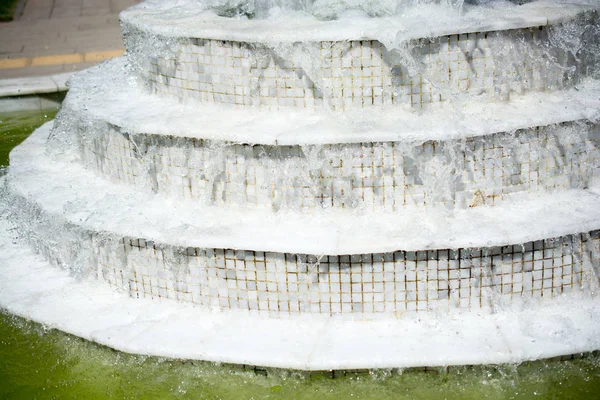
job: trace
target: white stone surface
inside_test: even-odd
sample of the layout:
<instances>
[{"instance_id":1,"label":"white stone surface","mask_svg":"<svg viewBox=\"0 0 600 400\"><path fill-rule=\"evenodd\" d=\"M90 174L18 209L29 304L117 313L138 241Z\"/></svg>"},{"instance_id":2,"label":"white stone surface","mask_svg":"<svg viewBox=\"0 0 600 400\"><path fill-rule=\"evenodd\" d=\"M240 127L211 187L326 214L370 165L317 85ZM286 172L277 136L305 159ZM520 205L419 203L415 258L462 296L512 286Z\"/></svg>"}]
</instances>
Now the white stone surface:
<instances>
[{"instance_id":1,"label":"white stone surface","mask_svg":"<svg viewBox=\"0 0 600 400\"><path fill-rule=\"evenodd\" d=\"M588 80L572 90L549 93L535 93L511 98L510 102L491 102L484 97L446 107L441 107L419 114L408 111L384 108L343 114L301 111L273 112L205 104L191 101L184 103L143 93L141 84L127 74L127 63L125 59L118 59L81 73L73 78L69 96L62 105L65 111L84 119L102 120L133 133L167 135L255 144L278 145L342 143L388 141L422 142L429 140L445 140L477 136L500 132L510 132L517 129L547 125L583 119L596 120L600 117L600 82Z\"/></svg>"},{"instance_id":2,"label":"white stone surface","mask_svg":"<svg viewBox=\"0 0 600 400\"><path fill-rule=\"evenodd\" d=\"M595 230L600 226L600 193L597 183L586 190L570 190L557 193L541 193L518 196L493 207L485 206L456 211L433 207L407 207L399 213L363 213L350 211L314 213L310 218L298 213L283 211L276 213L261 210L235 209L202 206L195 202L167 198L137 191L130 187L110 183L85 170L78 163L49 158L45 153L46 140L51 126L49 122L12 152L8 189L48 213L94 231L107 231L127 236L187 247L220 248L329 255L374 253L401 250L449 249L507 245Z\"/></svg>"},{"instance_id":3,"label":"white stone surface","mask_svg":"<svg viewBox=\"0 0 600 400\"><path fill-rule=\"evenodd\" d=\"M593 45L588 25L593 22L588 18L557 26L454 35L415 40L410 43L414 50L406 54L396 49L389 49L377 40L330 42L302 42L272 47L260 44L209 39L182 39L178 41L137 33L126 57L135 66L150 92L162 97L174 97L182 101L190 100L233 105L242 108L259 108L282 111L290 108L323 109L348 112L363 108L371 110L382 107L425 110L439 103L459 102L469 96L499 100L506 100L515 95L572 88L584 77L593 73L584 52L576 60L568 55L579 50L556 39L567 36L584 49ZM168 54L155 50L157 46L168 46Z\"/></svg>"},{"instance_id":4,"label":"white stone surface","mask_svg":"<svg viewBox=\"0 0 600 400\"><path fill-rule=\"evenodd\" d=\"M396 212L324 211L307 215L280 211L217 208L179 199L170 199L106 181L81 166L67 144L75 134L86 137L85 120L117 125L124 132L276 145L400 141L414 143L472 137L582 119L596 122L600 116L600 82L584 81L573 90L546 94L531 94L492 104L486 96L476 96L418 114L384 108L350 115L302 112L275 113L183 103L143 94L144 84L135 78L126 60L116 60L79 75L55 131L47 124L12 152L8 175L0 179L3 196L0 215L11 215L15 221L0 220L0 306L10 312L124 351L161 356L312 370L398 367L515 362L600 349L600 304L596 296L597 242L572 241L594 258L586 264L586 286L572 284L572 293L560 295L560 290L529 300L522 296L522 280L501 277L499 284L515 290L516 298L495 296L492 307L470 312L421 310L417 315L400 312L346 319L315 315L289 315L282 319L268 318L262 310L217 312L164 300L133 299L108 287L108 283L75 279L68 271L83 275L80 231L109 236L139 238L182 248L205 248L259 250L281 253L336 254L380 253L401 250L454 249L510 245L538 241L540 248L530 249L532 281L543 287L556 257L561 257L560 279L573 275L573 253L564 255L562 242L557 255L541 240L597 230L600 225L600 181L592 181L585 189L512 195L493 207L483 206L460 210L437 207L410 207ZM227 39L268 44L299 40L342 40L370 38L392 48L409 39L460 33L542 26L567 21L581 12L597 9L597 3L584 0L544 0L521 6L484 7L437 19L439 12L427 7L427 18L413 14L400 17L322 22L313 19L242 21L193 12L180 6L194 2L151 2L124 13L124 33L136 26L165 36ZM74 262L54 270L18 238L29 234L35 244L36 223L42 224L50 219L48 230L39 233L38 251L64 246ZM515 265L503 251L491 259L497 272L514 271ZM178 268L180 259L159 247L151 249ZM220 298L223 287L212 283ZM145 268L155 260L140 260ZM235 261L230 272L238 272ZM473 268L463 268L470 276Z\"/></svg>"},{"instance_id":5,"label":"white stone surface","mask_svg":"<svg viewBox=\"0 0 600 400\"><path fill-rule=\"evenodd\" d=\"M380 321L361 320L343 321L325 317L307 316L287 320L273 319L241 312L208 313L192 306L166 301L158 303L144 299L132 299L96 282L78 281L63 270L51 267L38 255L14 238L13 226L5 220L0 221L0 307L12 313L110 347L127 352L169 357L309 370L435 366L518 362L600 349L600 304L597 300L575 295L540 304L532 303L521 309L500 310L494 314L474 313L439 315L399 316L395 319Z\"/></svg>"},{"instance_id":6,"label":"white stone surface","mask_svg":"<svg viewBox=\"0 0 600 400\"><path fill-rule=\"evenodd\" d=\"M135 186L142 190L151 189L168 197L183 198L209 205L228 207L268 208L273 210L288 209L309 213L326 208L347 208L389 212L409 206L429 207L438 206L456 209L482 205L492 206L517 193L585 188L589 182L600 176L600 126L585 120L458 140L427 142L414 144L403 142L349 143L325 145L273 147L182 138L173 139L154 135L132 134L100 120L83 119L70 126L82 165L113 181Z\"/></svg>"},{"instance_id":7,"label":"white stone surface","mask_svg":"<svg viewBox=\"0 0 600 400\"><path fill-rule=\"evenodd\" d=\"M24 96L34 94L41 94L63 92L68 89L68 81L74 73L62 73L55 75L23 78L1 79L0 82L0 98L5 97Z\"/></svg>"},{"instance_id":8,"label":"white stone surface","mask_svg":"<svg viewBox=\"0 0 600 400\"><path fill-rule=\"evenodd\" d=\"M557 0L542 0L519 6L504 4L499 7L487 6L465 7L463 13L453 12L447 8L421 7L400 15L383 18L342 19L329 21L321 21L309 16L302 17L296 14L288 18L282 17L275 19L249 20L220 17L209 11L202 11L196 2L180 1L176 2L164 1L145 2L122 12L121 17L125 34L131 26L158 34L173 37L185 37L228 40L277 44L283 42L306 41L338 41L372 39L379 40L387 46L392 47L402 41L418 38L435 37L459 33L481 32L542 26L559 23L572 18L582 12L597 9L599 5L590 0L571 1ZM172 19L177 19L177 24L172 23Z\"/></svg>"}]
</instances>

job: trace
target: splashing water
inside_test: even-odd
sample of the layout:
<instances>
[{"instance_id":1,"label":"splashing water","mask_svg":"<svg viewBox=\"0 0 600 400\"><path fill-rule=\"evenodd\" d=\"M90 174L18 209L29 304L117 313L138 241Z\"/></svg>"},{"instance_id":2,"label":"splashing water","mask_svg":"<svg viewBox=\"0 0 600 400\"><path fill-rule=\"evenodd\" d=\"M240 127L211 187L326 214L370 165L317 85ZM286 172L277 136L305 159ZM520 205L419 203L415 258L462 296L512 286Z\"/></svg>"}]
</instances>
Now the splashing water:
<instances>
[{"instance_id":1,"label":"splashing water","mask_svg":"<svg viewBox=\"0 0 600 400\"><path fill-rule=\"evenodd\" d=\"M211 10L222 16L236 18L254 18L258 19L275 18L283 14L312 15L320 19L328 20L348 16L382 17L400 14L413 7L425 5L436 5L459 10L463 5L464 0L185 0L181 1L169 1L164 7L178 7L197 10L202 9Z\"/></svg>"}]
</instances>

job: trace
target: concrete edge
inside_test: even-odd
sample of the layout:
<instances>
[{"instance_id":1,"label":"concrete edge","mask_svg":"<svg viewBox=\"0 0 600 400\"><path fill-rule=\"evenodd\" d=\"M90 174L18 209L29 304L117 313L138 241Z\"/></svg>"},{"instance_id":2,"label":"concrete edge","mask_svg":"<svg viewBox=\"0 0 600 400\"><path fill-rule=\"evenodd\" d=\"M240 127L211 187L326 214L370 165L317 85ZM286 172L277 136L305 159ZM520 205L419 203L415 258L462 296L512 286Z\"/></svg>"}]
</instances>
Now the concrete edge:
<instances>
[{"instance_id":1,"label":"concrete edge","mask_svg":"<svg viewBox=\"0 0 600 400\"><path fill-rule=\"evenodd\" d=\"M13 17L13 21L18 21L22 17L27 1L28 0L19 0L15 8Z\"/></svg>"},{"instance_id":2,"label":"concrete edge","mask_svg":"<svg viewBox=\"0 0 600 400\"><path fill-rule=\"evenodd\" d=\"M68 91L70 78L76 73L74 72L67 72L58 74L43 76L3 79L0 79L0 98L41 94L58 93Z\"/></svg>"},{"instance_id":3,"label":"concrete edge","mask_svg":"<svg viewBox=\"0 0 600 400\"><path fill-rule=\"evenodd\" d=\"M9 97L0 97L0 115L25 112L32 112L34 111L44 113L53 110L59 110L66 95L66 92L62 91L60 92L46 93Z\"/></svg>"}]
</instances>

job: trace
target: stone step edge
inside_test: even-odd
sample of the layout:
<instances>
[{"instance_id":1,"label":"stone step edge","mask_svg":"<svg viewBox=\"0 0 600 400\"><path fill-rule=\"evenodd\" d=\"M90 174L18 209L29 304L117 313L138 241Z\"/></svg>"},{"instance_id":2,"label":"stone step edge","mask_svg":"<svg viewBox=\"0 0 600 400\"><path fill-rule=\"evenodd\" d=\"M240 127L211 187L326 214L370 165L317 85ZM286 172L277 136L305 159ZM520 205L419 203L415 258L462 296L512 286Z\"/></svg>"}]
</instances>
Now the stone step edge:
<instances>
[{"instance_id":1,"label":"stone step edge","mask_svg":"<svg viewBox=\"0 0 600 400\"><path fill-rule=\"evenodd\" d=\"M0 98L14 97L38 94L49 94L65 92L70 88L68 83L73 74L72 72L66 72L52 75L18 78L0 79Z\"/></svg>"},{"instance_id":2,"label":"stone step edge","mask_svg":"<svg viewBox=\"0 0 600 400\"><path fill-rule=\"evenodd\" d=\"M503 132L580 120L600 121L600 81L588 79L574 89L550 93L534 93L518 97L506 103L485 103L480 99L455 107L441 107L435 112L419 114L395 109L367 110L342 115L301 111L274 112L232 108L192 101L183 104L176 100L163 98L143 92L141 85L127 75L127 60L120 58L82 72L72 79L70 92L63 105L63 114L82 121L99 120L120 127L123 131L135 134L160 135L241 143L288 146L297 145L401 141L410 142L441 141L483 136Z\"/></svg>"},{"instance_id":3,"label":"stone step edge","mask_svg":"<svg viewBox=\"0 0 600 400\"><path fill-rule=\"evenodd\" d=\"M11 153L11 162L6 185L9 193L50 215L91 232L109 232L121 237L144 239L173 246L247 250L319 255L338 255L384 253L401 250L408 251L492 247L527 243L533 241L595 231L600 228L600 188L593 186L588 190L578 190L522 196L493 207L477 207L466 210L454 211L437 208L410 207L401 213L383 213L361 214L354 212L325 212L306 215L289 211L274 213L270 211L209 207L185 200L171 199L138 191L130 187L111 183L84 169L76 161L68 162L56 157L52 159L46 155L46 141L52 124L47 123Z\"/></svg>"},{"instance_id":4,"label":"stone step edge","mask_svg":"<svg viewBox=\"0 0 600 400\"><path fill-rule=\"evenodd\" d=\"M283 42L302 42L368 40L378 40L390 47L403 41L467 33L518 29L559 24L576 18L586 12L597 12L598 6L586 1L572 1L566 5L564 1L554 0L542 0L518 6L487 7L482 5L472 7L465 5L462 12L454 14L447 9L437 9L446 22L440 25L440 14L426 19L421 15L412 13L391 17L355 20L351 23L344 19L325 21L308 18L282 18L278 20L245 20L221 17L209 12L199 12L195 9L186 10L185 14L176 12L182 3L171 9L144 4L127 9L120 14L123 34L125 37L132 28L171 38L192 38L228 40L278 46ZM435 7L428 12L436 12Z\"/></svg>"},{"instance_id":5,"label":"stone step edge","mask_svg":"<svg viewBox=\"0 0 600 400\"><path fill-rule=\"evenodd\" d=\"M242 312L210 312L200 308L169 301L156 302L146 299L133 299L98 282L78 280L64 270L52 267L26 245L14 238L14 225L0 218L0 309L120 351L178 359L194 359L217 362L312 371L326 370L439 366L512 363L592 351L600 349L600 303L597 299L574 295L539 303L527 304L521 309L506 309L494 313L462 313L443 315L421 313L417 316L401 315L394 319L346 321L314 316L303 316L291 319L274 319Z\"/></svg>"}]
</instances>

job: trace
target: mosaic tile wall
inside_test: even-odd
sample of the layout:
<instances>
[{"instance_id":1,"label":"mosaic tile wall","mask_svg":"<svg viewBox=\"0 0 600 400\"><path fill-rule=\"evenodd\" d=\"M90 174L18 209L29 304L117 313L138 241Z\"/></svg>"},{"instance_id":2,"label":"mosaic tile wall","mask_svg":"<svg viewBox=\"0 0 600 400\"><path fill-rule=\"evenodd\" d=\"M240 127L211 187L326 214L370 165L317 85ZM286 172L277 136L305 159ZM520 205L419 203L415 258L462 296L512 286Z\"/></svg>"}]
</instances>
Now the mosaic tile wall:
<instances>
[{"instance_id":1,"label":"mosaic tile wall","mask_svg":"<svg viewBox=\"0 0 600 400\"><path fill-rule=\"evenodd\" d=\"M129 53L141 67L141 72L153 93L158 94L240 106L260 106L275 110L282 107L317 108L323 106L335 110L385 105L400 105L420 109L461 94L477 95L485 92L493 98L507 100L510 94L554 90L575 84L582 73L578 60L569 52L561 49L559 41L549 37L560 27L538 27L526 29L481 33L472 33L415 40L407 44L406 49L389 51L378 41L323 42L315 44L297 43L286 48L269 48L261 44L202 39L167 39L148 35L144 32L135 32L137 46L151 47L158 41L169 41L168 53L153 51L138 51Z\"/></svg>"},{"instance_id":2,"label":"mosaic tile wall","mask_svg":"<svg viewBox=\"0 0 600 400\"><path fill-rule=\"evenodd\" d=\"M543 190L556 190L587 187L591 181L600 177L600 126L581 122L522 130L512 134L499 134L445 142L428 142L418 145L394 142L346 144L315 146L257 146L167 137L139 135L134 139L118 131L117 127L100 126L92 129L100 133L91 136L89 124L81 127L80 153L84 164L117 181L152 189L166 195L195 200L208 204L238 207L243 206L275 209L287 208L308 211L324 208L356 208L393 211L408 205L441 205L451 208L464 208L482 205L492 205L514 193Z\"/></svg>"},{"instance_id":3,"label":"mosaic tile wall","mask_svg":"<svg viewBox=\"0 0 600 400\"><path fill-rule=\"evenodd\" d=\"M199 304L215 309L238 309L262 312L279 317L302 313L339 314L388 314L432 310L488 310L495 304L529 298L550 298L575 290L597 288L600 257L600 230L589 234L531 242L521 245L472 250L445 250L333 256L317 256L223 249L169 248L139 239L127 239L119 243L119 251L97 244L99 278L116 287L124 289L133 297L174 300Z\"/></svg>"},{"instance_id":4,"label":"mosaic tile wall","mask_svg":"<svg viewBox=\"0 0 600 400\"><path fill-rule=\"evenodd\" d=\"M17 198L13 204L20 204L14 211L16 216L27 223L23 232L35 249L54 265L67 269L74 275L98 279L136 298L166 299L197 304L210 309L241 309L283 318L302 313L357 316L398 315L405 312L440 310L486 310L507 303L513 304L532 298L552 298L565 293L580 291L592 295L600 293L600 230L514 245L476 249L409 251L369 254L321 256L240 250L170 246L141 239L116 237L107 233L87 231L53 216L48 216L25 198Z\"/></svg>"}]
</instances>

